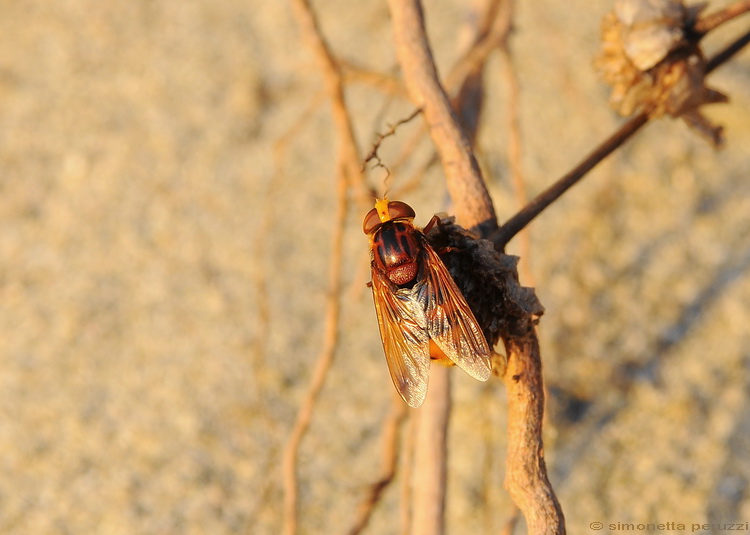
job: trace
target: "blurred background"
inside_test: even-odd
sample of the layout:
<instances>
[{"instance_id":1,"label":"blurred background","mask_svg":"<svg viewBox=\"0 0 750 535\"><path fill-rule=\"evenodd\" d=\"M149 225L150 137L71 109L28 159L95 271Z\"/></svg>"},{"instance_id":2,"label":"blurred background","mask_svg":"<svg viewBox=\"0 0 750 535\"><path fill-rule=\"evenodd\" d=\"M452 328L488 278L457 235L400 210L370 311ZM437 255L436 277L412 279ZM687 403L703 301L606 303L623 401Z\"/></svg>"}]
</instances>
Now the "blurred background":
<instances>
[{"instance_id":1,"label":"blurred background","mask_svg":"<svg viewBox=\"0 0 750 535\"><path fill-rule=\"evenodd\" d=\"M336 139L320 74L286 2L182 0L92 1L0 1L0 452L0 532L10 534L276 534L282 526L281 455L321 348L335 197ZM531 251L521 260L522 272L547 309L539 327L549 396L545 448L550 474L572 533L586 532L591 522L744 522L750 520L750 329L750 55L746 51L711 76L710 85L730 95L731 103L706 109L712 120L725 126L726 148L717 152L679 121L663 120L650 125L530 225ZM342 319L335 359L299 454L300 534L347 532L369 484L378 477L381 427L394 392L383 357L369 290L367 239L361 232L362 213L350 210L344 237ZM512 45L520 87L522 162L527 188L533 196L576 164L622 121L607 107L608 92L592 69L601 18L612 4L570 0L518 4ZM513 511L504 487L505 392L499 379L483 384L454 372L455 407L451 424L447 532L496 533ZM397 90L373 83L370 74L397 75L386 3L321 0L313 2L333 51L352 66L347 95L363 155L376 136L413 111ZM487 68L485 106L476 146L501 222L519 208L508 170L508 83L498 56ZM439 165L430 165L431 145L423 138L392 176L393 191L414 185L400 197L416 208L419 225L449 206ZM465 2L429 0L424 5L436 60L444 73L456 62L477 9ZM399 533L399 478L374 514L368 533ZM380 155L391 164L421 128L418 117L385 143ZM704 43L708 55L749 27L745 17L719 30ZM368 175L369 185L382 194L384 174L376 169Z\"/></svg>"}]
</instances>

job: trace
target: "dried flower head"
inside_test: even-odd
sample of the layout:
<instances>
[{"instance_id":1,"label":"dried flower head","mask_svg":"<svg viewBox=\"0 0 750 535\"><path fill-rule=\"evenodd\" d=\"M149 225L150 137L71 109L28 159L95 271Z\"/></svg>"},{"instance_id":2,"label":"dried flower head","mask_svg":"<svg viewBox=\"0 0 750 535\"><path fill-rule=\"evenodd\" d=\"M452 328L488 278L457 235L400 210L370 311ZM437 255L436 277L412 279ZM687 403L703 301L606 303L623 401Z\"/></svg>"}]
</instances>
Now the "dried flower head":
<instances>
[{"instance_id":1,"label":"dried flower head","mask_svg":"<svg viewBox=\"0 0 750 535\"><path fill-rule=\"evenodd\" d=\"M621 115L628 116L640 112L647 112L651 118L667 114L682 118L717 145L722 143L722 128L711 124L700 112L699 107L705 104L728 101L726 96L705 86L705 61L698 44L701 36L692 30L700 12L705 8L705 4L686 7L681 0L616 0L614 11L607 14L602 21L602 48L594 64L612 90L610 103Z\"/></svg>"}]
</instances>

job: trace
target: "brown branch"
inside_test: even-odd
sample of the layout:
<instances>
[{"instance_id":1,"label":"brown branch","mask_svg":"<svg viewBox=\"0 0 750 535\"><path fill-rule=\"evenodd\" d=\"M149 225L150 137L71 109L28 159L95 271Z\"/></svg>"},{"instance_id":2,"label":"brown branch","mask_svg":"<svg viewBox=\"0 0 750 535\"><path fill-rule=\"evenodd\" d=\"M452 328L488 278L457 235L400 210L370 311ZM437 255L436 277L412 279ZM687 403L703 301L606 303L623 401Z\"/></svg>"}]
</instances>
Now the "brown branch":
<instances>
[{"instance_id":1,"label":"brown branch","mask_svg":"<svg viewBox=\"0 0 750 535\"><path fill-rule=\"evenodd\" d=\"M493 234L489 238L495 245L496 249L502 251L510 240L541 212L575 184L608 155L612 153L644 125L649 121L647 113L642 113L628 121L591 153L579 164L572 170L550 186L536 197L515 215L507 221Z\"/></svg>"},{"instance_id":2,"label":"brown branch","mask_svg":"<svg viewBox=\"0 0 750 535\"><path fill-rule=\"evenodd\" d=\"M565 530L563 513L547 477L542 440L542 428L544 405L544 394L540 351L533 321L522 322L511 335L503 337L508 357L508 366L504 379L508 393L508 449L506 461L506 487L514 501L524 514L529 534L564 534Z\"/></svg>"},{"instance_id":3,"label":"brown branch","mask_svg":"<svg viewBox=\"0 0 750 535\"><path fill-rule=\"evenodd\" d=\"M402 82L394 76L390 74L369 70L343 58L339 60L345 83L359 83L373 87L386 94L404 99L408 99L408 96Z\"/></svg>"},{"instance_id":4,"label":"brown branch","mask_svg":"<svg viewBox=\"0 0 750 535\"><path fill-rule=\"evenodd\" d=\"M492 52L502 46L507 39L511 29L511 22L510 11L507 7L506 0L490 0L488 7L480 24L476 39L473 44L463 55L450 70L445 78L445 85L452 90L463 85L465 81L473 73L481 70Z\"/></svg>"},{"instance_id":5,"label":"brown branch","mask_svg":"<svg viewBox=\"0 0 750 535\"><path fill-rule=\"evenodd\" d=\"M494 210L466 135L461 130L444 91L438 80L429 46L426 40L421 6L417 0L389 0L392 15L397 53L412 100L422 108L434 143L440 154L457 217L462 224L491 232L496 223ZM507 464L506 486L526 517L532 533L564 533L564 519L546 475L541 435L544 396L542 387L540 355L532 318L526 316L527 329L507 334L503 337L510 358L514 361L511 369L520 372L520 376L514 373L510 392L508 425L509 451L513 453ZM416 503L412 526L420 526L420 533L443 533L443 494L425 500L415 492L421 503ZM415 458L415 471L426 470L432 479L430 490L443 492L445 460L443 455L424 463L420 457ZM427 452L432 448L439 453L445 441L445 427L432 426L435 435L427 438ZM440 406L450 407L448 393L438 398L434 397L436 386L434 376L427 402L441 401ZM433 409L437 415L420 414L420 419L437 422L449 413ZM417 521L418 507L430 507L423 511L431 522L430 529L423 529L425 520ZM425 437L424 433L418 433L418 439Z\"/></svg>"},{"instance_id":6,"label":"brown branch","mask_svg":"<svg viewBox=\"0 0 750 535\"><path fill-rule=\"evenodd\" d=\"M750 31L747 32L725 47L724 49L717 53L710 59L706 62L706 73L707 75L720 66L728 61L746 46L750 43Z\"/></svg>"},{"instance_id":7,"label":"brown branch","mask_svg":"<svg viewBox=\"0 0 750 535\"><path fill-rule=\"evenodd\" d=\"M507 85L507 115L509 136L508 141L508 156L511 179L519 208L525 206L529 200L522 165L522 154L520 110L520 82L515 67L508 34L505 38L500 41L500 50L502 73ZM531 268L531 238L529 229L525 228L519 235L519 255L521 259L519 270L522 275L521 279L526 285L533 286L534 282L533 272ZM506 25L509 34L514 12L514 0L503 0L501 15L508 21Z\"/></svg>"},{"instance_id":8,"label":"brown branch","mask_svg":"<svg viewBox=\"0 0 750 535\"><path fill-rule=\"evenodd\" d=\"M507 15L507 10L501 13L500 8L505 0L490 0L486 10L477 26L477 36L469 49L456 63L445 78L445 85L448 94L459 94L452 103L452 107L462 116L466 114L464 105L466 104L461 94L467 84L481 84L481 70L492 51L502 44L510 30L510 19ZM434 154L410 174L409 178L401 181L397 190L398 194L402 195L416 188L426 172L436 162L437 158ZM401 154L390 167L394 173L413 152L428 128L421 128L413 134L409 140L402 144ZM469 138L473 139L473 132L467 132ZM462 119L462 124L467 126L467 121ZM470 79L480 79L476 82Z\"/></svg>"},{"instance_id":9,"label":"brown branch","mask_svg":"<svg viewBox=\"0 0 750 535\"><path fill-rule=\"evenodd\" d=\"M347 200L348 185L356 191L361 205L369 204L369 196L359 166L359 154L352 124L344 98L343 79L340 68L323 37L314 13L307 0L293 0L293 8L303 36L319 64L332 106L332 113L339 140L337 163L336 204L331 241L331 257L325 313L325 325L322 345L308 389L298 412L296 420L284 450L282 461L282 479L284 491L284 519L283 534L295 535L297 531L298 513L297 458L301 442L308 429L314 408L333 360L337 344L340 318L340 304L343 238L348 205Z\"/></svg>"},{"instance_id":10,"label":"brown branch","mask_svg":"<svg viewBox=\"0 0 750 535\"><path fill-rule=\"evenodd\" d=\"M694 31L699 34L706 34L721 25L749 11L750 11L750 0L741 0L724 8L719 11L702 17L697 21L693 27Z\"/></svg>"},{"instance_id":11,"label":"brown branch","mask_svg":"<svg viewBox=\"0 0 750 535\"><path fill-rule=\"evenodd\" d=\"M440 156L457 217L467 226L484 226L493 230L496 226L494 210L468 139L459 125L448 98L440 83L427 39L421 5L418 0L389 0L396 51L410 97L415 106L421 108L431 136ZM426 402L415 414L417 431L414 448L411 497L411 532L427 535L443 535L444 529L445 491L447 456L447 431L451 401L448 369L433 365L430 374L430 388Z\"/></svg>"},{"instance_id":12,"label":"brown branch","mask_svg":"<svg viewBox=\"0 0 750 535\"><path fill-rule=\"evenodd\" d=\"M297 21L301 29L303 37L318 63L331 102L333 119L335 128L339 135L339 147L338 151L342 156L345 172L350 185L355 192L359 203L362 209L370 204L370 196L362 174L360 168L359 152L354 131L344 95L344 79L340 65L334 56L324 38L313 10L308 0L293 0L292 3Z\"/></svg>"},{"instance_id":13,"label":"brown branch","mask_svg":"<svg viewBox=\"0 0 750 535\"><path fill-rule=\"evenodd\" d=\"M484 184L479 167L471 150L469 139L459 125L448 98L438 78L431 51L427 42L421 5L417 0L389 0L397 55L411 99L417 107L421 107L433 141L439 153L458 220L465 226L472 227L479 225L492 231L497 224L491 199Z\"/></svg>"},{"instance_id":14,"label":"brown branch","mask_svg":"<svg viewBox=\"0 0 750 535\"><path fill-rule=\"evenodd\" d=\"M272 236L272 230L275 223L273 212L270 208L274 203L273 194L284 173L283 163L286 158L288 145L303 128L312 114L314 110L318 108L324 97L323 93L319 92L310 102L299 118L275 141L273 149L274 173L266 187L264 214L256 241L256 246L261 253L261 258L266 258L263 254L268 248L268 236ZM265 347L267 340L266 334L270 329L270 316L268 300L267 280L270 269L264 267L260 272L257 283L257 304L259 312L259 332L262 333L257 340L254 348L255 358L253 369L254 376L259 378L259 385L267 384L263 379L268 373L267 366L261 365L262 356L266 354ZM297 509L296 468L293 464L295 460L290 460L288 465L284 469L290 473L285 474L283 483L289 510L286 518L295 518ZM272 479L268 478L265 484L259 491L260 496L267 495ZM261 410L260 414L270 427L275 422L267 416L270 412ZM263 389L259 387L258 395L261 400L266 398ZM274 456L278 456L277 450Z\"/></svg>"},{"instance_id":15,"label":"brown branch","mask_svg":"<svg viewBox=\"0 0 750 535\"><path fill-rule=\"evenodd\" d=\"M456 63L446 77L445 85L452 94L464 87L474 73L480 72L492 51L502 44L510 30L510 18L498 16L499 7L505 0L491 0L479 26L477 37L471 47ZM347 80L360 81L376 87L389 94L399 96L406 96L404 86L390 75L368 71L346 61L341 62ZM401 154L390 168L395 172L412 153L427 129L423 128L413 134L409 141L402 144ZM408 185L400 185L398 192L403 193L414 188L429 167L433 165L435 158L431 158L413 173ZM460 95L454 105L454 109L463 109Z\"/></svg>"},{"instance_id":16,"label":"brown branch","mask_svg":"<svg viewBox=\"0 0 750 535\"><path fill-rule=\"evenodd\" d=\"M409 122L422 112L421 108L417 108L408 116L398 121L394 124L389 126L389 130L383 134L379 134L370 151L365 157L362 166L362 170L364 170L366 166L371 160L376 159L378 167L383 165L378 154L379 149L385 139L394 135L395 135L398 127Z\"/></svg>"},{"instance_id":17,"label":"brown branch","mask_svg":"<svg viewBox=\"0 0 750 535\"><path fill-rule=\"evenodd\" d=\"M447 430L451 407L450 382L449 368L435 364L430 371L429 393L423 406L414 412L415 421L414 462L411 484L412 509L410 533L414 535L443 535L445 531L444 516L446 497L447 445Z\"/></svg>"},{"instance_id":18,"label":"brown branch","mask_svg":"<svg viewBox=\"0 0 750 535\"><path fill-rule=\"evenodd\" d=\"M403 461L401 467L401 482L399 491L400 501L400 531L401 535L410 535L410 530L412 511L412 503L411 482L414 471L414 465L416 433L416 419L411 411L404 450Z\"/></svg>"},{"instance_id":19,"label":"brown branch","mask_svg":"<svg viewBox=\"0 0 750 535\"><path fill-rule=\"evenodd\" d=\"M325 322L323 342L308 389L301 405L293 428L284 450L282 463L284 494L284 525L283 534L288 535L295 535L297 531L298 501L297 474L297 457L301 442L308 429L314 408L325 381L329 369L332 363L338 341L338 333L340 317L340 301L342 258L342 249L347 209L347 177L343 161L339 166L335 214L331 239L331 259L329 270L328 290L325 311Z\"/></svg>"},{"instance_id":20,"label":"brown branch","mask_svg":"<svg viewBox=\"0 0 750 535\"><path fill-rule=\"evenodd\" d=\"M388 416L383 425L382 436L382 452L380 476L370 487L366 496L359 506L356 520L352 528L348 531L349 535L356 535L362 532L368 524L373 511L385 490L391 483L395 475L398 457L399 433L400 428L406 415L406 406L398 395L394 393L392 407Z\"/></svg>"},{"instance_id":21,"label":"brown branch","mask_svg":"<svg viewBox=\"0 0 750 535\"><path fill-rule=\"evenodd\" d=\"M448 94L459 94L452 103L452 107L463 116L467 114L464 107L466 103L461 94L463 89L472 82L471 78L480 80L474 84L481 84L481 71L490 54L502 41L510 29L509 20L498 22L498 9L505 0L490 0L489 5L478 25L477 36L470 48L456 63L447 75L444 83ZM415 189L429 168L435 164L437 157L434 153L412 173L409 178L401 181L397 191L401 195ZM414 151L416 146L422 139L428 128L423 127L416 131L407 142L402 144L401 154L390 168L395 172ZM467 132L469 138L473 140L474 132ZM462 118L462 124L465 125L469 122Z\"/></svg>"},{"instance_id":22,"label":"brown branch","mask_svg":"<svg viewBox=\"0 0 750 535\"><path fill-rule=\"evenodd\" d=\"M575 184L600 162L619 147L649 121L648 113L640 113L627 121L611 136L600 145L572 170L562 177L541 193L515 215L508 220L494 233L489 238L495 245L498 250L503 250L509 241L547 207ZM706 62L706 75L725 63L746 46L750 43L750 32L746 32L715 55Z\"/></svg>"},{"instance_id":23,"label":"brown branch","mask_svg":"<svg viewBox=\"0 0 750 535\"><path fill-rule=\"evenodd\" d=\"M459 118L460 122L473 147L475 143L484 103L484 67L491 51L507 38L510 28L510 20L506 15L510 12L500 7L505 5L504 0L488 0L485 8L474 24L467 24L467 30L473 33L472 43L447 76L444 83L448 93L452 95L452 106ZM478 5L475 10L479 11Z\"/></svg>"}]
</instances>

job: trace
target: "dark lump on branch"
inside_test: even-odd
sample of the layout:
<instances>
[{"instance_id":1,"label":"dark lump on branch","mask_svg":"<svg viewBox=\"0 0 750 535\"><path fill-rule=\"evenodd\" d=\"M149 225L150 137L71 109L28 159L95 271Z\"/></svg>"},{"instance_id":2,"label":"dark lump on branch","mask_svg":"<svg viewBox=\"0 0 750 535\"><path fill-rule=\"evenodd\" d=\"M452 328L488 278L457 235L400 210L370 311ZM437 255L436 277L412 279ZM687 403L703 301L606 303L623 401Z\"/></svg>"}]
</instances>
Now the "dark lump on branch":
<instances>
[{"instance_id":1,"label":"dark lump on branch","mask_svg":"<svg viewBox=\"0 0 750 535\"><path fill-rule=\"evenodd\" d=\"M536 322L544 310L533 289L521 286L518 279L517 265L519 258L496 251L491 241L480 238L455 223L455 218L439 214L440 221L430 229L426 236L429 243L437 251L476 317L490 346L494 347L500 338L505 338L525 329L530 320Z\"/></svg>"}]
</instances>

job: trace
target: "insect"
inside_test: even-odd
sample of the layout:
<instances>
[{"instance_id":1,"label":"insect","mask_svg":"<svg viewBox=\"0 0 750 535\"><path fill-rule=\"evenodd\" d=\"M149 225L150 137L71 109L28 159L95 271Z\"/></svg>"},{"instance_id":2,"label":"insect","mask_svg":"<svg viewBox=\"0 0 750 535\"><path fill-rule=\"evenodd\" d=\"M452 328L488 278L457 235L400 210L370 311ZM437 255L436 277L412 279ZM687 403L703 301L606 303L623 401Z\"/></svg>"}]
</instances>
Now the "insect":
<instances>
[{"instance_id":1,"label":"insect","mask_svg":"<svg viewBox=\"0 0 750 535\"><path fill-rule=\"evenodd\" d=\"M370 238L372 280L371 285L381 337L390 374L397 390L406 403L413 407L419 407L425 400L428 384L430 359L438 360L448 365L456 365L478 380L485 381L491 374L490 350L479 325L466 301L437 252L428 243L425 234L439 220L436 215L422 231L413 224L415 211L403 201L376 200L375 207L364 217L363 230Z\"/></svg>"}]
</instances>

